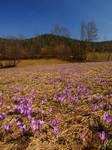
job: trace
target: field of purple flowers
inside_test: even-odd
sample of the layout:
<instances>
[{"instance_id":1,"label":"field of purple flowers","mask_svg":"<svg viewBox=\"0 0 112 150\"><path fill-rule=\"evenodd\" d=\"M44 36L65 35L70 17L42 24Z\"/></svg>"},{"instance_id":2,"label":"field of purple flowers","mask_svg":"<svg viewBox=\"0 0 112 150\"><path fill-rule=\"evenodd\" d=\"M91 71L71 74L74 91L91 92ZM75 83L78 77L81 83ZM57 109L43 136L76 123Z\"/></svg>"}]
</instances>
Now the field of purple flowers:
<instances>
[{"instance_id":1,"label":"field of purple flowers","mask_svg":"<svg viewBox=\"0 0 112 150\"><path fill-rule=\"evenodd\" d=\"M0 70L0 150L104 150L112 150L112 62L103 62L101 63L76 63L47 66L43 66L23 68L4 69Z\"/></svg>"}]
</instances>

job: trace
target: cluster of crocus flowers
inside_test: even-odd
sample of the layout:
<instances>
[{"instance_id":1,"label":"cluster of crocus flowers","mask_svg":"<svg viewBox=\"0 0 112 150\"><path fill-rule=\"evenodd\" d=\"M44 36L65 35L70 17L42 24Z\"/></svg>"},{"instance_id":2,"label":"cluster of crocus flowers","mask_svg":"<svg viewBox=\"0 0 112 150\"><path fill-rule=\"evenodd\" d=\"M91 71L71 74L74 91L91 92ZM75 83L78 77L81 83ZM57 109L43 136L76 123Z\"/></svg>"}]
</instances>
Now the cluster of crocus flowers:
<instances>
[{"instance_id":1,"label":"cluster of crocus flowers","mask_svg":"<svg viewBox=\"0 0 112 150\"><path fill-rule=\"evenodd\" d=\"M4 130L7 132L12 132L13 127L9 124L7 123L3 125Z\"/></svg>"},{"instance_id":2,"label":"cluster of crocus flowers","mask_svg":"<svg viewBox=\"0 0 112 150\"><path fill-rule=\"evenodd\" d=\"M54 118L51 122L51 125L53 129L53 133L56 135L60 134L59 133L59 128L57 127L59 123L59 120L55 119Z\"/></svg>"},{"instance_id":3,"label":"cluster of crocus flowers","mask_svg":"<svg viewBox=\"0 0 112 150\"><path fill-rule=\"evenodd\" d=\"M104 131L103 130L100 134L99 132L99 136L102 141L104 141L108 139L109 138L109 134Z\"/></svg>"},{"instance_id":4,"label":"cluster of crocus flowers","mask_svg":"<svg viewBox=\"0 0 112 150\"><path fill-rule=\"evenodd\" d=\"M13 108L14 111L18 111L19 113L25 116L29 119L31 119L32 109L32 105L34 97L32 98L33 97L29 98L25 96L21 96L23 97L15 98L14 97L14 101L18 103L19 104L14 105Z\"/></svg>"},{"instance_id":5,"label":"cluster of crocus flowers","mask_svg":"<svg viewBox=\"0 0 112 150\"><path fill-rule=\"evenodd\" d=\"M22 133L23 131L23 133L27 131L27 128L25 124L20 121L20 118L14 118L14 121L21 131Z\"/></svg>"},{"instance_id":6,"label":"cluster of crocus flowers","mask_svg":"<svg viewBox=\"0 0 112 150\"><path fill-rule=\"evenodd\" d=\"M45 123L43 120L36 120L32 119L31 122L31 127L32 131L40 130L42 128Z\"/></svg>"},{"instance_id":7,"label":"cluster of crocus flowers","mask_svg":"<svg viewBox=\"0 0 112 150\"><path fill-rule=\"evenodd\" d=\"M109 133L108 133L104 131L101 132L97 134L99 134L99 138L103 141L108 140L109 136ZM104 113L103 117L102 117L105 122L111 125L112 125L112 120L110 116L111 115L105 114Z\"/></svg>"}]
</instances>

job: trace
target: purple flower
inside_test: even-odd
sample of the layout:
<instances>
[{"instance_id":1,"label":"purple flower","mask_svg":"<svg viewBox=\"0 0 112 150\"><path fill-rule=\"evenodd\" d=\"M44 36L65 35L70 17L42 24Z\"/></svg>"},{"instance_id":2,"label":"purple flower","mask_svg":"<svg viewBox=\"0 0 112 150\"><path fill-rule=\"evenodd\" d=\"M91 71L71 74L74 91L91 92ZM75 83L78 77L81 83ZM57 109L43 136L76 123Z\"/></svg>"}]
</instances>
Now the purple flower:
<instances>
[{"instance_id":1,"label":"purple flower","mask_svg":"<svg viewBox=\"0 0 112 150\"><path fill-rule=\"evenodd\" d=\"M27 118L30 122L32 120L32 116L29 114L28 114Z\"/></svg>"},{"instance_id":2,"label":"purple flower","mask_svg":"<svg viewBox=\"0 0 112 150\"><path fill-rule=\"evenodd\" d=\"M21 122L19 118L15 118L14 120L16 124L20 129L21 131L25 133L26 132L28 131L26 125Z\"/></svg>"},{"instance_id":3,"label":"purple flower","mask_svg":"<svg viewBox=\"0 0 112 150\"><path fill-rule=\"evenodd\" d=\"M35 131L39 129L37 121L33 119L31 122L31 127L32 131Z\"/></svg>"},{"instance_id":4,"label":"purple flower","mask_svg":"<svg viewBox=\"0 0 112 150\"><path fill-rule=\"evenodd\" d=\"M45 123L43 120L38 120L38 123L41 128Z\"/></svg>"},{"instance_id":5,"label":"purple flower","mask_svg":"<svg viewBox=\"0 0 112 150\"><path fill-rule=\"evenodd\" d=\"M4 124L3 127L4 128L6 132L11 132L12 130L12 126L8 124Z\"/></svg>"},{"instance_id":6,"label":"purple flower","mask_svg":"<svg viewBox=\"0 0 112 150\"><path fill-rule=\"evenodd\" d=\"M50 107L49 109L48 109L49 114L50 113L54 110Z\"/></svg>"},{"instance_id":7,"label":"purple flower","mask_svg":"<svg viewBox=\"0 0 112 150\"><path fill-rule=\"evenodd\" d=\"M56 135L60 133L58 132L60 132L58 128L54 127L53 129L53 133Z\"/></svg>"},{"instance_id":8,"label":"purple flower","mask_svg":"<svg viewBox=\"0 0 112 150\"><path fill-rule=\"evenodd\" d=\"M43 109L39 109L39 113L41 114L45 114L45 111Z\"/></svg>"},{"instance_id":9,"label":"purple flower","mask_svg":"<svg viewBox=\"0 0 112 150\"><path fill-rule=\"evenodd\" d=\"M28 100L27 105L31 107L32 105L32 99L28 99L27 102Z\"/></svg>"},{"instance_id":10,"label":"purple flower","mask_svg":"<svg viewBox=\"0 0 112 150\"><path fill-rule=\"evenodd\" d=\"M91 107L92 110L95 111L99 110L101 108L97 105L95 104L92 104Z\"/></svg>"},{"instance_id":11,"label":"purple flower","mask_svg":"<svg viewBox=\"0 0 112 150\"><path fill-rule=\"evenodd\" d=\"M32 131L35 131L41 129L42 127L45 123L43 120L36 120L32 119L31 123L31 127Z\"/></svg>"},{"instance_id":12,"label":"purple flower","mask_svg":"<svg viewBox=\"0 0 112 150\"><path fill-rule=\"evenodd\" d=\"M108 139L109 138L109 134L104 131L103 130L100 134L99 132L99 136L102 141L104 141Z\"/></svg>"},{"instance_id":13,"label":"purple flower","mask_svg":"<svg viewBox=\"0 0 112 150\"><path fill-rule=\"evenodd\" d=\"M65 95L63 93L62 95L58 97L59 102L62 103L63 103L65 99Z\"/></svg>"},{"instance_id":14,"label":"purple flower","mask_svg":"<svg viewBox=\"0 0 112 150\"><path fill-rule=\"evenodd\" d=\"M51 122L52 127L54 127L58 125L59 124L59 120L55 119L54 118Z\"/></svg>"},{"instance_id":15,"label":"purple flower","mask_svg":"<svg viewBox=\"0 0 112 150\"><path fill-rule=\"evenodd\" d=\"M109 115L108 114L104 114L103 116L103 120L109 123L111 123L112 120L111 119Z\"/></svg>"},{"instance_id":16,"label":"purple flower","mask_svg":"<svg viewBox=\"0 0 112 150\"><path fill-rule=\"evenodd\" d=\"M7 115L5 114L7 113L2 112L4 113L0 114L0 120L4 119L4 117L5 119Z\"/></svg>"},{"instance_id":17,"label":"purple flower","mask_svg":"<svg viewBox=\"0 0 112 150\"><path fill-rule=\"evenodd\" d=\"M2 106L3 102L2 101L2 97L3 99L2 93L0 93L0 106Z\"/></svg>"},{"instance_id":18,"label":"purple flower","mask_svg":"<svg viewBox=\"0 0 112 150\"><path fill-rule=\"evenodd\" d=\"M48 101L46 98L42 100L42 104L46 104Z\"/></svg>"},{"instance_id":19,"label":"purple flower","mask_svg":"<svg viewBox=\"0 0 112 150\"><path fill-rule=\"evenodd\" d=\"M15 94L16 93L20 92L20 88L16 87L14 89Z\"/></svg>"},{"instance_id":20,"label":"purple flower","mask_svg":"<svg viewBox=\"0 0 112 150\"><path fill-rule=\"evenodd\" d=\"M20 127L20 130L24 133L28 131L28 130L25 124L22 123Z\"/></svg>"},{"instance_id":21,"label":"purple flower","mask_svg":"<svg viewBox=\"0 0 112 150\"><path fill-rule=\"evenodd\" d=\"M14 105L13 108L16 112L17 111L22 114L26 116L31 115L32 111L32 108L30 106L26 106L21 104L22 105Z\"/></svg>"}]
</instances>

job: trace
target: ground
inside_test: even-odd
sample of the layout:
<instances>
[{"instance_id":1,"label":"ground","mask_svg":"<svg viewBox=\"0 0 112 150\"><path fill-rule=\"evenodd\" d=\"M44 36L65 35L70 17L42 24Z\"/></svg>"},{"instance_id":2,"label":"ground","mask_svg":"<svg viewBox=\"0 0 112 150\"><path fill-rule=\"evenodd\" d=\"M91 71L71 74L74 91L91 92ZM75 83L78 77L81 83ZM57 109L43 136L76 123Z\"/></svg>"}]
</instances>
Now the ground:
<instances>
[{"instance_id":1,"label":"ground","mask_svg":"<svg viewBox=\"0 0 112 150\"><path fill-rule=\"evenodd\" d=\"M28 59L24 60L20 60L17 66L18 67L24 67L35 66L46 65L59 64L63 64L68 63L68 61L59 59L49 58L51 59L30 59L26 60Z\"/></svg>"},{"instance_id":2,"label":"ground","mask_svg":"<svg viewBox=\"0 0 112 150\"><path fill-rule=\"evenodd\" d=\"M4 69L0 70L0 138L0 150L68 150L95 150L112 149L112 81L112 62L99 62L97 63L76 63L44 65L24 67L20 67L9 69Z\"/></svg>"}]
</instances>

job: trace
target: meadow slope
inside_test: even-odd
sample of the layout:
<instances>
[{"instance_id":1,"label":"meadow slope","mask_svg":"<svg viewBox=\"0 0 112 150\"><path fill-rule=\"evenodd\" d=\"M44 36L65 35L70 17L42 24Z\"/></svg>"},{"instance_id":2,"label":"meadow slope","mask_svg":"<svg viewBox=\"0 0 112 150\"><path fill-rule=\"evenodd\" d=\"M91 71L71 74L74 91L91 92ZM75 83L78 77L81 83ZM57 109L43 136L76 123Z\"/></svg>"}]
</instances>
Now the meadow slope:
<instances>
[{"instance_id":1,"label":"meadow slope","mask_svg":"<svg viewBox=\"0 0 112 150\"><path fill-rule=\"evenodd\" d=\"M82 63L60 64L50 66L39 66L5 69L0 70L0 150L95 150L112 149L112 62L99 62L97 63Z\"/></svg>"}]
</instances>

